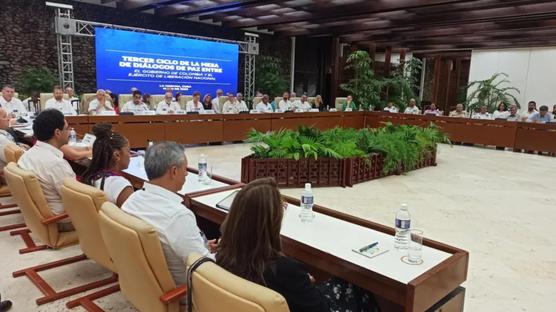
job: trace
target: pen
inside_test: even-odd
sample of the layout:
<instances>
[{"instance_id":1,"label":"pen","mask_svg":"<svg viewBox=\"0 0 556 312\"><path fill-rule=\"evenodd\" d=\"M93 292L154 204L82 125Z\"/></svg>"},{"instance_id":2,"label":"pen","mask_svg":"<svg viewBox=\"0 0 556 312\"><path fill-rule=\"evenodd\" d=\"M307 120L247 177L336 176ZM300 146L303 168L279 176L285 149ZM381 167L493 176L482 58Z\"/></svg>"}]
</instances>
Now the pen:
<instances>
[{"instance_id":1,"label":"pen","mask_svg":"<svg viewBox=\"0 0 556 312\"><path fill-rule=\"evenodd\" d=\"M364 252L378 245L378 242L376 242L371 244L370 244L359 249L360 252Z\"/></svg>"}]
</instances>

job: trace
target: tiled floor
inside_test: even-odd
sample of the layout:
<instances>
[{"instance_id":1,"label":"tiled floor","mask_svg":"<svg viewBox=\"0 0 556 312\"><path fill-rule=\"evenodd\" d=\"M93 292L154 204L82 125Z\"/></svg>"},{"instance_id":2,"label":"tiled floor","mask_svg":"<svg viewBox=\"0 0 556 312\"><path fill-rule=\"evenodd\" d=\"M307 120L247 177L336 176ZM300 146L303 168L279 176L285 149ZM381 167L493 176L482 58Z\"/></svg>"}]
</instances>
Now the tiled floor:
<instances>
[{"instance_id":1,"label":"tiled floor","mask_svg":"<svg viewBox=\"0 0 556 312\"><path fill-rule=\"evenodd\" d=\"M409 205L415 227L424 229L426 236L469 251L470 257L465 308L466 312L485 311L553 311L556 304L556 241L550 232L556 215L556 158L471 147L453 146L440 146L437 166L418 170L401 176L393 176L356 185L352 188L319 188L314 190L316 203L384 224L392 225L395 211L402 202ZM41 295L25 278L12 279L11 272L20 268L80 253L79 247L75 246L58 251L43 251L19 256L16 251L21 245L20 240L2 232L0 238L0 290L3 297L14 300L14 311L62 311L66 300L37 307L33 301ZM193 166L200 153L206 153L215 173L240 180L240 158L250 153L248 144L230 145L194 147L188 149L188 156ZM55 288L62 288L103 277L109 274L91 262L83 262L41 274L54 282ZM134 311L118 292L99 301L107 311ZM19 216L0 217L0 225L19 220ZM299 196L301 189L284 189L285 194Z\"/></svg>"}]
</instances>

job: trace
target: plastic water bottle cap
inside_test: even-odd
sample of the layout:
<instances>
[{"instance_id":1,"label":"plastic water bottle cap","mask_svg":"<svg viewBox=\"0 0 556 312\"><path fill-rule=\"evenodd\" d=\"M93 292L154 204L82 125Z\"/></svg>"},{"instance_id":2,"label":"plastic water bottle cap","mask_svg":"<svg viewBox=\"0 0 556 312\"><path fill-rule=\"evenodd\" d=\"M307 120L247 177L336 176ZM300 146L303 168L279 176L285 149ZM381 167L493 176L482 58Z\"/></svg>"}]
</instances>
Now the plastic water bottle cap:
<instances>
[{"instance_id":1,"label":"plastic water bottle cap","mask_svg":"<svg viewBox=\"0 0 556 312\"><path fill-rule=\"evenodd\" d=\"M404 203L402 203L401 206L401 208L406 210L408 207L408 205Z\"/></svg>"},{"instance_id":2,"label":"plastic water bottle cap","mask_svg":"<svg viewBox=\"0 0 556 312\"><path fill-rule=\"evenodd\" d=\"M305 190L311 190L311 183L305 183Z\"/></svg>"}]
</instances>

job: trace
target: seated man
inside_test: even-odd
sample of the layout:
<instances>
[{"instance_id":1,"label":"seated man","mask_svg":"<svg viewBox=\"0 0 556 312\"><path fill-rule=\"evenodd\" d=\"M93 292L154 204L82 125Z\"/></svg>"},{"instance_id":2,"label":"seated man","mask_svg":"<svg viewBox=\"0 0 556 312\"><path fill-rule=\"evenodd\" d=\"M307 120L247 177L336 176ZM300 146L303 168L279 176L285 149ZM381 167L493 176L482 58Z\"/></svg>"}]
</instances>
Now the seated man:
<instances>
[{"instance_id":1,"label":"seated man","mask_svg":"<svg viewBox=\"0 0 556 312\"><path fill-rule=\"evenodd\" d=\"M187 174L187 161L183 146L173 142L162 142L149 147L146 152L144 164L149 182L145 182L142 190L138 190L129 197L122 206L122 210L145 221L154 227L159 235L162 247L168 267L176 285L186 284L186 269L185 262L191 251L206 256L210 255L207 244L196 223L196 217L187 207L182 204L183 198L175 193L181 190L185 182ZM215 247L215 241L208 242L211 248Z\"/></svg>"},{"instance_id":2,"label":"seated man","mask_svg":"<svg viewBox=\"0 0 556 312\"><path fill-rule=\"evenodd\" d=\"M273 112L273 108L270 102L269 101L269 97L267 94L263 94L262 99L261 97L261 102L257 104L255 110L258 112L264 113L265 112Z\"/></svg>"},{"instance_id":3,"label":"seated man","mask_svg":"<svg viewBox=\"0 0 556 312\"><path fill-rule=\"evenodd\" d=\"M96 98L89 103L88 112L91 115L96 115L103 112L104 111L114 111L114 108L113 108L109 99L107 99L105 90L101 89L99 89L96 93Z\"/></svg>"},{"instance_id":4,"label":"seated man","mask_svg":"<svg viewBox=\"0 0 556 312\"><path fill-rule=\"evenodd\" d=\"M384 107L383 111L392 113L396 113L398 112L398 108L396 107L392 101L389 101L386 107Z\"/></svg>"},{"instance_id":5,"label":"seated man","mask_svg":"<svg viewBox=\"0 0 556 312\"><path fill-rule=\"evenodd\" d=\"M290 100L289 94L288 92L284 92L283 94L283 98L279 101L278 106L279 109L283 112L294 110L293 105Z\"/></svg>"},{"instance_id":6,"label":"seated man","mask_svg":"<svg viewBox=\"0 0 556 312\"><path fill-rule=\"evenodd\" d=\"M435 104L436 103L431 103L428 109L424 111L424 115L433 115L437 116L442 114L441 113L437 108Z\"/></svg>"},{"instance_id":7,"label":"seated man","mask_svg":"<svg viewBox=\"0 0 556 312\"><path fill-rule=\"evenodd\" d=\"M28 113L39 113L41 110L40 100L40 96L39 92L35 91L31 91L31 96L23 101L23 104L26 109Z\"/></svg>"},{"instance_id":8,"label":"seated man","mask_svg":"<svg viewBox=\"0 0 556 312\"><path fill-rule=\"evenodd\" d=\"M46 101L45 105L45 109L55 109L61 111L65 115L77 115L76 110L72 107L71 103L63 98L64 95L62 87L58 86L55 86L53 91L54 97Z\"/></svg>"},{"instance_id":9,"label":"seated man","mask_svg":"<svg viewBox=\"0 0 556 312\"><path fill-rule=\"evenodd\" d=\"M27 110L21 101L14 96L15 90L11 85L4 85L2 89L2 94L0 97L0 107L1 107L14 117L17 115L18 116L21 114L26 114Z\"/></svg>"},{"instance_id":10,"label":"seated man","mask_svg":"<svg viewBox=\"0 0 556 312\"><path fill-rule=\"evenodd\" d=\"M416 104L416 100L412 98L410 100L408 105L404 111L404 114L420 114L420 111Z\"/></svg>"},{"instance_id":11,"label":"seated man","mask_svg":"<svg viewBox=\"0 0 556 312\"><path fill-rule=\"evenodd\" d=\"M516 106L515 104L510 106L509 114L506 120L509 121L521 121L521 117L519 113L518 114L517 104Z\"/></svg>"},{"instance_id":12,"label":"seated man","mask_svg":"<svg viewBox=\"0 0 556 312\"><path fill-rule=\"evenodd\" d=\"M133 99L125 103L121 110L121 112L130 112L135 114L138 115L144 114L145 112L149 111L149 107L144 103L142 101L142 94L139 90L135 90L132 94Z\"/></svg>"},{"instance_id":13,"label":"seated man","mask_svg":"<svg viewBox=\"0 0 556 312\"><path fill-rule=\"evenodd\" d=\"M222 109L222 113L226 113L237 114L240 112L244 111L248 111L248 109L245 103L244 102L240 103L235 96L231 93L228 94L228 99L224 104Z\"/></svg>"},{"instance_id":14,"label":"seated man","mask_svg":"<svg viewBox=\"0 0 556 312\"><path fill-rule=\"evenodd\" d=\"M491 120L492 118L491 114L489 112L488 114L487 108L484 104L482 107L481 105L479 112L473 115L472 118L474 119L478 119Z\"/></svg>"},{"instance_id":15,"label":"seated man","mask_svg":"<svg viewBox=\"0 0 556 312\"><path fill-rule=\"evenodd\" d=\"M67 161L63 157L63 152L59 149L69 141L69 129L68 124L63 115L60 111L53 109L49 109L40 113L34 121L33 126L33 130L37 141L35 145L22 155L18 162L20 168L30 171L35 174L40 183L45 198L51 211L56 215L64 213L63 202L61 196L61 188L66 177L75 178L75 174ZM73 226L68 218L58 222L58 229L61 231L69 231L73 230Z\"/></svg>"},{"instance_id":16,"label":"seated man","mask_svg":"<svg viewBox=\"0 0 556 312\"><path fill-rule=\"evenodd\" d=\"M0 107L0 173L7 164L7 161L5 157L4 149L8 144L12 143L17 144L13 135L6 130L10 130L10 117L7 112L7 111ZM0 176L0 185L5 185L5 180L4 182L3 176ZM21 146L27 150L28 146Z\"/></svg>"},{"instance_id":17,"label":"seated man","mask_svg":"<svg viewBox=\"0 0 556 312\"><path fill-rule=\"evenodd\" d=\"M65 90L66 95L67 93L68 99L68 100L72 106L73 109L77 112L79 112L79 106L80 102L78 98L77 96L76 98L73 88L69 87L66 87Z\"/></svg>"},{"instance_id":18,"label":"seated man","mask_svg":"<svg viewBox=\"0 0 556 312\"><path fill-rule=\"evenodd\" d=\"M243 106L247 107L246 102L245 104L244 98L242 93L237 93L236 95L236 99L241 106Z\"/></svg>"},{"instance_id":19,"label":"seated man","mask_svg":"<svg viewBox=\"0 0 556 312\"><path fill-rule=\"evenodd\" d=\"M216 95L212 100L212 108L215 112L216 113L220 113L220 104L221 98L225 97L224 96L223 93L224 93L222 89L217 89L216 94Z\"/></svg>"},{"instance_id":20,"label":"seated man","mask_svg":"<svg viewBox=\"0 0 556 312\"><path fill-rule=\"evenodd\" d=\"M158 114L174 114L181 110L181 107L178 102L173 100L173 96L172 91L166 91L165 94L164 99L158 103L156 110L157 115Z\"/></svg>"},{"instance_id":21,"label":"seated man","mask_svg":"<svg viewBox=\"0 0 556 312\"><path fill-rule=\"evenodd\" d=\"M458 103L455 110L450 112L449 117L462 118L468 117L466 115L466 113L463 109L463 104L459 103Z\"/></svg>"},{"instance_id":22,"label":"seated man","mask_svg":"<svg viewBox=\"0 0 556 312\"><path fill-rule=\"evenodd\" d=\"M296 110L297 109L304 111L309 111L312 107L312 105L308 102L308 98L307 95L304 94L300 97L302 98L298 101L294 102L294 106Z\"/></svg>"},{"instance_id":23,"label":"seated man","mask_svg":"<svg viewBox=\"0 0 556 312\"><path fill-rule=\"evenodd\" d=\"M532 114L528 117L527 122L538 123L550 123L554 121L552 114L548 114L548 106L544 105L542 105L539 109L539 111Z\"/></svg>"},{"instance_id":24,"label":"seated man","mask_svg":"<svg viewBox=\"0 0 556 312\"><path fill-rule=\"evenodd\" d=\"M193 93L193 97L192 100L191 100L186 103L186 111L189 112L204 112L205 109L204 109L203 105L200 100L200 92L196 91ZM214 111L217 112L215 105L213 100L212 105Z\"/></svg>"},{"instance_id":25,"label":"seated man","mask_svg":"<svg viewBox=\"0 0 556 312\"><path fill-rule=\"evenodd\" d=\"M522 119L521 121L526 122L531 115L538 112L536 106L536 102L534 101L529 101L527 111L520 114L520 115Z\"/></svg>"}]
</instances>

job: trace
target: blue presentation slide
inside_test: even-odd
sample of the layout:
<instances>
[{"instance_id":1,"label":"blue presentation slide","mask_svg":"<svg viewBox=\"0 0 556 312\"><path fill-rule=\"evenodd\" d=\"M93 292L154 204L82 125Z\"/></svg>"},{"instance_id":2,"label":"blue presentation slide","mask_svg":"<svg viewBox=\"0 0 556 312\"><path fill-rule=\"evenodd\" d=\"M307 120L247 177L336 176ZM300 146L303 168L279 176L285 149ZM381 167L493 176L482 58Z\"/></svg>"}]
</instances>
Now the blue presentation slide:
<instances>
[{"instance_id":1,"label":"blue presentation slide","mask_svg":"<svg viewBox=\"0 0 556 312\"><path fill-rule=\"evenodd\" d=\"M225 92L237 92L239 46L234 44L143 33L110 29L96 28L96 66L97 88L102 89L108 89L117 94L129 94L132 87L139 88L143 93L156 94L162 94L168 89L189 95L198 90L202 96L207 93L215 94L217 89L221 89Z\"/></svg>"}]
</instances>

